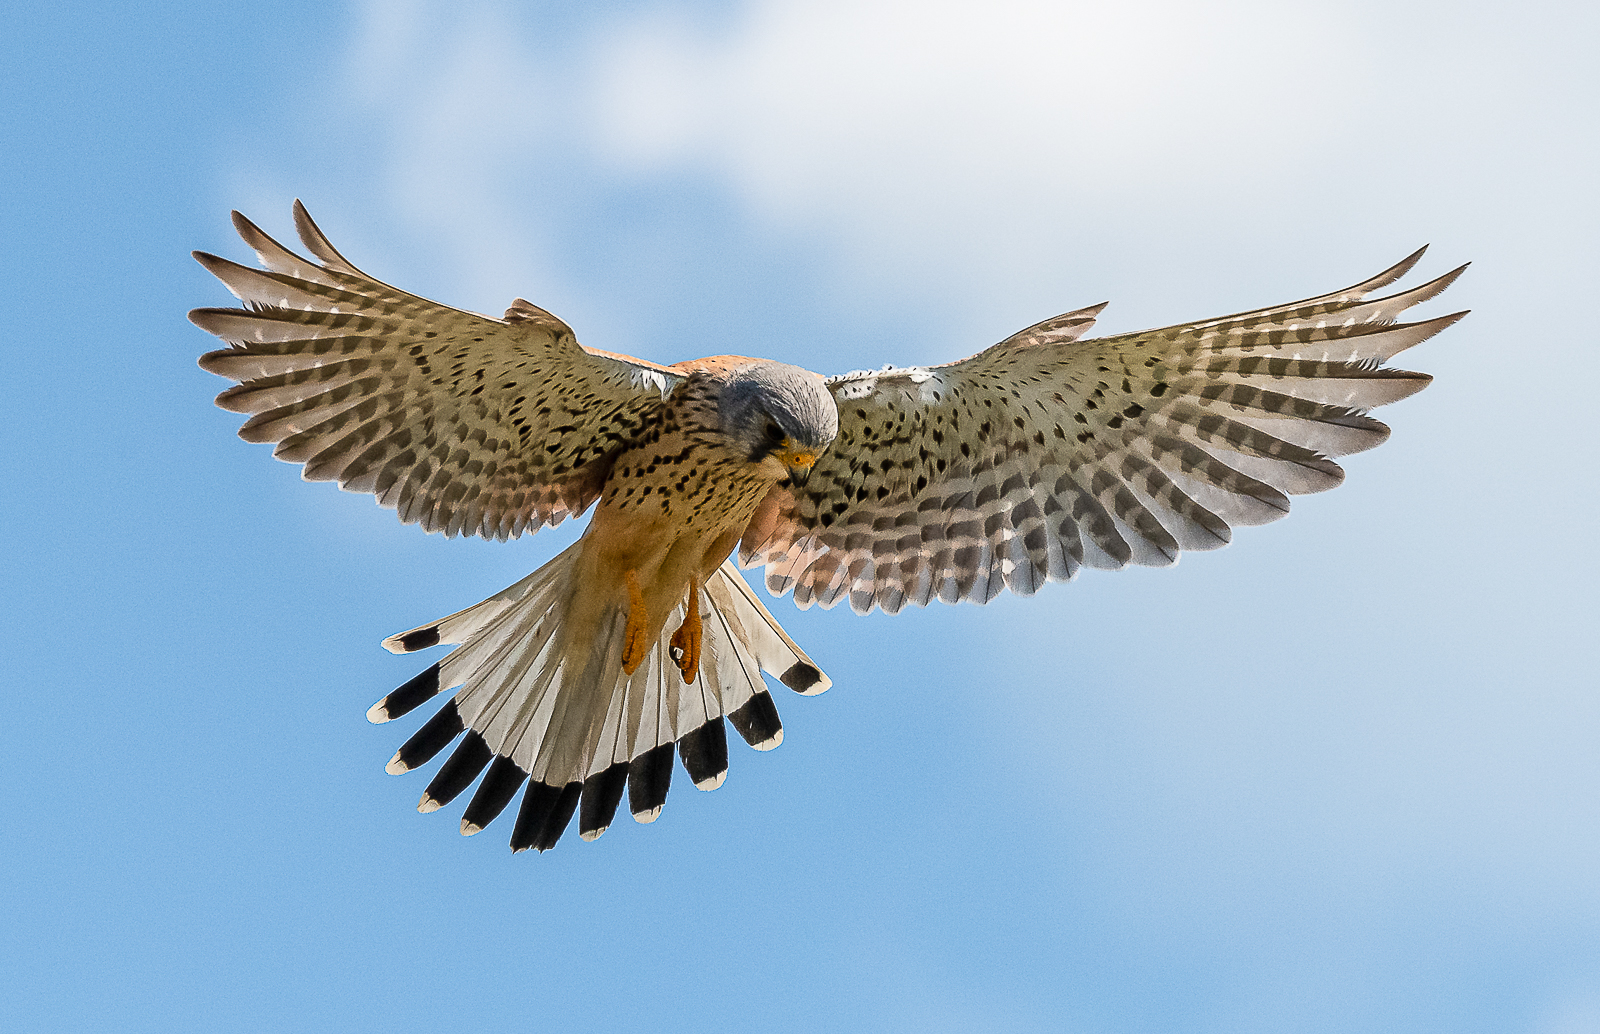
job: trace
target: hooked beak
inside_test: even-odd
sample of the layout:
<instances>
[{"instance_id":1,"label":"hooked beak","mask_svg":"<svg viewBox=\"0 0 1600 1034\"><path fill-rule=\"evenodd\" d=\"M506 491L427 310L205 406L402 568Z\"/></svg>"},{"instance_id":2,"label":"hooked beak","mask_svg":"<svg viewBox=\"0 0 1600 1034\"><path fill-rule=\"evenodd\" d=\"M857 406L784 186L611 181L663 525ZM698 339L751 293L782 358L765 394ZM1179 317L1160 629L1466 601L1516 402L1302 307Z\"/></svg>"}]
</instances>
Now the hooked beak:
<instances>
[{"instance_id":1,"label":"hooked beak","mask_svg":"<svg viewBox=\"0 0 1600 1034\"><path fill-rule=\"evenodd\" d=\"M788 470L790 482L797 487L804 487L809 479L817 458L815 453L807 451L784 452L782 459Z\"/></svg>"}]
</instances>

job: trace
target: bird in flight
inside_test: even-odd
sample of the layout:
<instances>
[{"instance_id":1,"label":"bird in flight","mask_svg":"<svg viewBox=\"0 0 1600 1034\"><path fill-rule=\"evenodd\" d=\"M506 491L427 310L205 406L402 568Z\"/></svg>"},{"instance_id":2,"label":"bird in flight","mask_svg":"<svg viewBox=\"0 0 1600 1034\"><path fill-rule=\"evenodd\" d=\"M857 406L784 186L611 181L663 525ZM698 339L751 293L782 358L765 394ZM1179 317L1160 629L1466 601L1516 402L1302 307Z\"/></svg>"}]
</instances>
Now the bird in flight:
<instances>
[{"instance_id":1,"label":"bird in flight","mask_svg":"<svg viewBox=\"0 0 1600 1034\"><path fill-rule=\"evenodd\" d=\"M238 434L318 479L367 494L427 531L507 539L594 509L582 538L537 571L487 600L383 641L396 654L452 643L456 649L371 707L368 719L387 723L452 688L455 695L396 751L387 770L398 775L424 765L461 737L422 795L420 812L447 805L483 775L460 820L463 835L481 831L523 791L510 839L512 850L553 848L576 812L584 840L603 834L625 794L634 819L650 823L661 813L677 755L697 788L721 786L729 764L724 719L756 750L778 746L783 731L762 671L800 694L819 694L832 683L776 622L735 566L763 568L768 591L805 607L848 601L854 612L992 599L1005 588L1026 596L1085 567L1170 566L1182 551L1220 548L1236 526L1266 523L1288 513L1289 496L1326 490L1344 478L1335 458L1379 445L1390 431L1367 412L1422 390L1431 377L1382 365L1466 315L1397 323L1400 313L1443 292L1465 267L1403 292L1370 298L1409 272L1423 251L1351 288L1289 304L1150 331L1084 339L1103 304L1049 318L957 363L823 376L773 360L724 355L665 365L581 346L563 320L519 298L499 319L432 302L370 278L336 251L297 200L293 219L310 261L285 248L236 211L232 221L264 269L195 252L244 307L194 309L189 319L229 344L200 358L201 367L238 383L216 397L220 408L250 415Z\"/></svg>"}]
</instances>

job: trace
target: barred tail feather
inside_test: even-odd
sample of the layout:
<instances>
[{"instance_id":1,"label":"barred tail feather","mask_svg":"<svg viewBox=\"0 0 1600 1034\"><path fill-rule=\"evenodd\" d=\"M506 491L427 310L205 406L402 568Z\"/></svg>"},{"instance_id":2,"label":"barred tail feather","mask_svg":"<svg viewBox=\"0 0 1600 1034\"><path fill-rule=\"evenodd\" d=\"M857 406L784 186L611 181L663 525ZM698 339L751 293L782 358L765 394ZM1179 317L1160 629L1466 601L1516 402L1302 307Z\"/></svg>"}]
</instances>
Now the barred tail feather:
<instances>
[{"instance_id":1,"label":"barred tail feather","mask_svg":"<svg viewBox=\"0 0 1600 1034\"><path fill-rule=\"evenodd\" d=\"M396 753L387 767L394 774L410 771L438 755L459 734L465 737L424 793L418 810L433 811L463 793L481 771L488 770L462 817L461 833L474 835L506 809L514 794L526 784L511 840L513 850L551 848L576 813L583 839L595 839L607 829L625 794L634 819L647 823L659 816L670 782L674 745L692 782L702 790L719 787L728 770L724 717L750 746L765 751L782 743L782 725L761 673L766 672L803 695L822 692L832 684L781 628L729 561L708 578L700 597L703 631L700 669L693 683L685 684L673 658L670 638L684 617L682 605L669 616L660 639L631 677L623 673L621 659L626 613L619 607L606 615L588 645L579 645L562 622L579 545L574 545L535 573L473 607L391 637L382 644L393 653L406 653L445 643L458 649L372 706L368 720L381 723L403 715L445 690L457 689L449 703Z\"/></svg>"}]
</instances>

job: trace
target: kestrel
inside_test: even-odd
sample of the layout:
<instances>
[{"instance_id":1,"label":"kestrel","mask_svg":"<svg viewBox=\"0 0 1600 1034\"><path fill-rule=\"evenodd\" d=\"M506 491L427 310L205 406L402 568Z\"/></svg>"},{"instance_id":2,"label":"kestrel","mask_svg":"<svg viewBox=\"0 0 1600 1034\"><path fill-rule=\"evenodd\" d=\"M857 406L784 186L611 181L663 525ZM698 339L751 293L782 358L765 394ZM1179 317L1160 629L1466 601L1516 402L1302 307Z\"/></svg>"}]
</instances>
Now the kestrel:
<instances>
[{"instance_id":1,"label":"kestrel","mask_svg":"<svg viewBox=\"0 0 1600 1034\"><path fill-rule=\"evenodd\" d=\"M958 363L823 376L770 360L724 355L666 366L581 346L565 322L520 298L498 319L444 306L378 282L340 256L297 201L293 219L313 262L286 249L236 212L234 224L265 270L194 253L246 307L195 309L190 320L230 345L201 357L202 368L238 382L216 398L221 408L251 415L238 433L318 479L368 494L426 530L507 539L595 508L581 539L527 578L474 606L383 641L396 654L452 643L458 648L370 708L371 722L397 719L446 689L456 694L393 755L391 774L418 768L463 736L421 796L420 812L447 805L488 768L460 821L463 835L481 831L526 783L510 842L513 850L552 848L577 811L584 840L606 831L625 791L635 820L654 821L669 789L674 747L697 788L717 788L728 770L724 717L757 750L778 746L783 730L761 672L806 695L831 683L762 605L734 566L764 567L767 589L804 607L848 601L856 613L1031 593L1084 567L1169 566L1183 551L1222 547L1234 528L1283 517L1292 495L1326 490L1344 478L1334 458L1378 446L1390 431L1366 412L1422 390L1431 377L1381 365L1466 314L1401 324L1396 317L1448 288L1465 266L1405 292L1368 300L1411 270L1423 251L1351 288L1287 305L1139 333L1081 340L1104 305L1054 316Z\"/></svg>"}]
</instances>

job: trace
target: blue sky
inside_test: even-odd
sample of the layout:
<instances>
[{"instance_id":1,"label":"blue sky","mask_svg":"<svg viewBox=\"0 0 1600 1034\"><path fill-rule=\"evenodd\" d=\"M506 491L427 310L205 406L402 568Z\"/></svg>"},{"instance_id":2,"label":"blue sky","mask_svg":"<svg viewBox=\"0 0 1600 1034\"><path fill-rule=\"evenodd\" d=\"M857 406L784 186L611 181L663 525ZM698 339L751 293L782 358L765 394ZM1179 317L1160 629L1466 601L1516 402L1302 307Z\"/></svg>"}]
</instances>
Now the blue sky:
<instances>
[{"instance_id":1,"label":"blue sky","mask_svg":"<svg viewBox=\"0 0 1600 1034\"><path fill-rule=\"evenodd\" d=\"M0 768L14 804L0 852L8 893L0 1028L33 1031L581 1030L1251 1032L1379 1030L1567 1034L1600 1031L1600 685L1594 674L1596 554L1590 424L1600 223L1595 12L1570 3L836 3L440 4L38 5L9 12L0 47L5 406L0 407L10 680ZM502 545L431 537L240 442L194 357L212 345L182 314L228 299L188 250L247 257L226 221L235 206L283 237L297 195L353 261L404 288L486 312L521 294L562 315L587 344L664 361L731 350L829 371L957 359L1045 316L1110 298L1102 329L1125 331L1300 297L1350 284L1429 242L1423 276L1475 263L1430 315L1470 306L1473 316L1403 358L1438 379L1427 392L1382 412L1395 437L1349 463L1347 484L1170 571L1092 572L1033 597L883 616L773 608L836 684L821 698L778 697L787 740L770 755L735 748L727 784L709 795L678 785L659 823L513 858L499 832L463 841L452 809L416 815L424 778L382 772L405 728L368 726L365 708L420 667L377 648L381 637L485 598L553 556L574 528Z\"/></svg>"}]
</instances>

